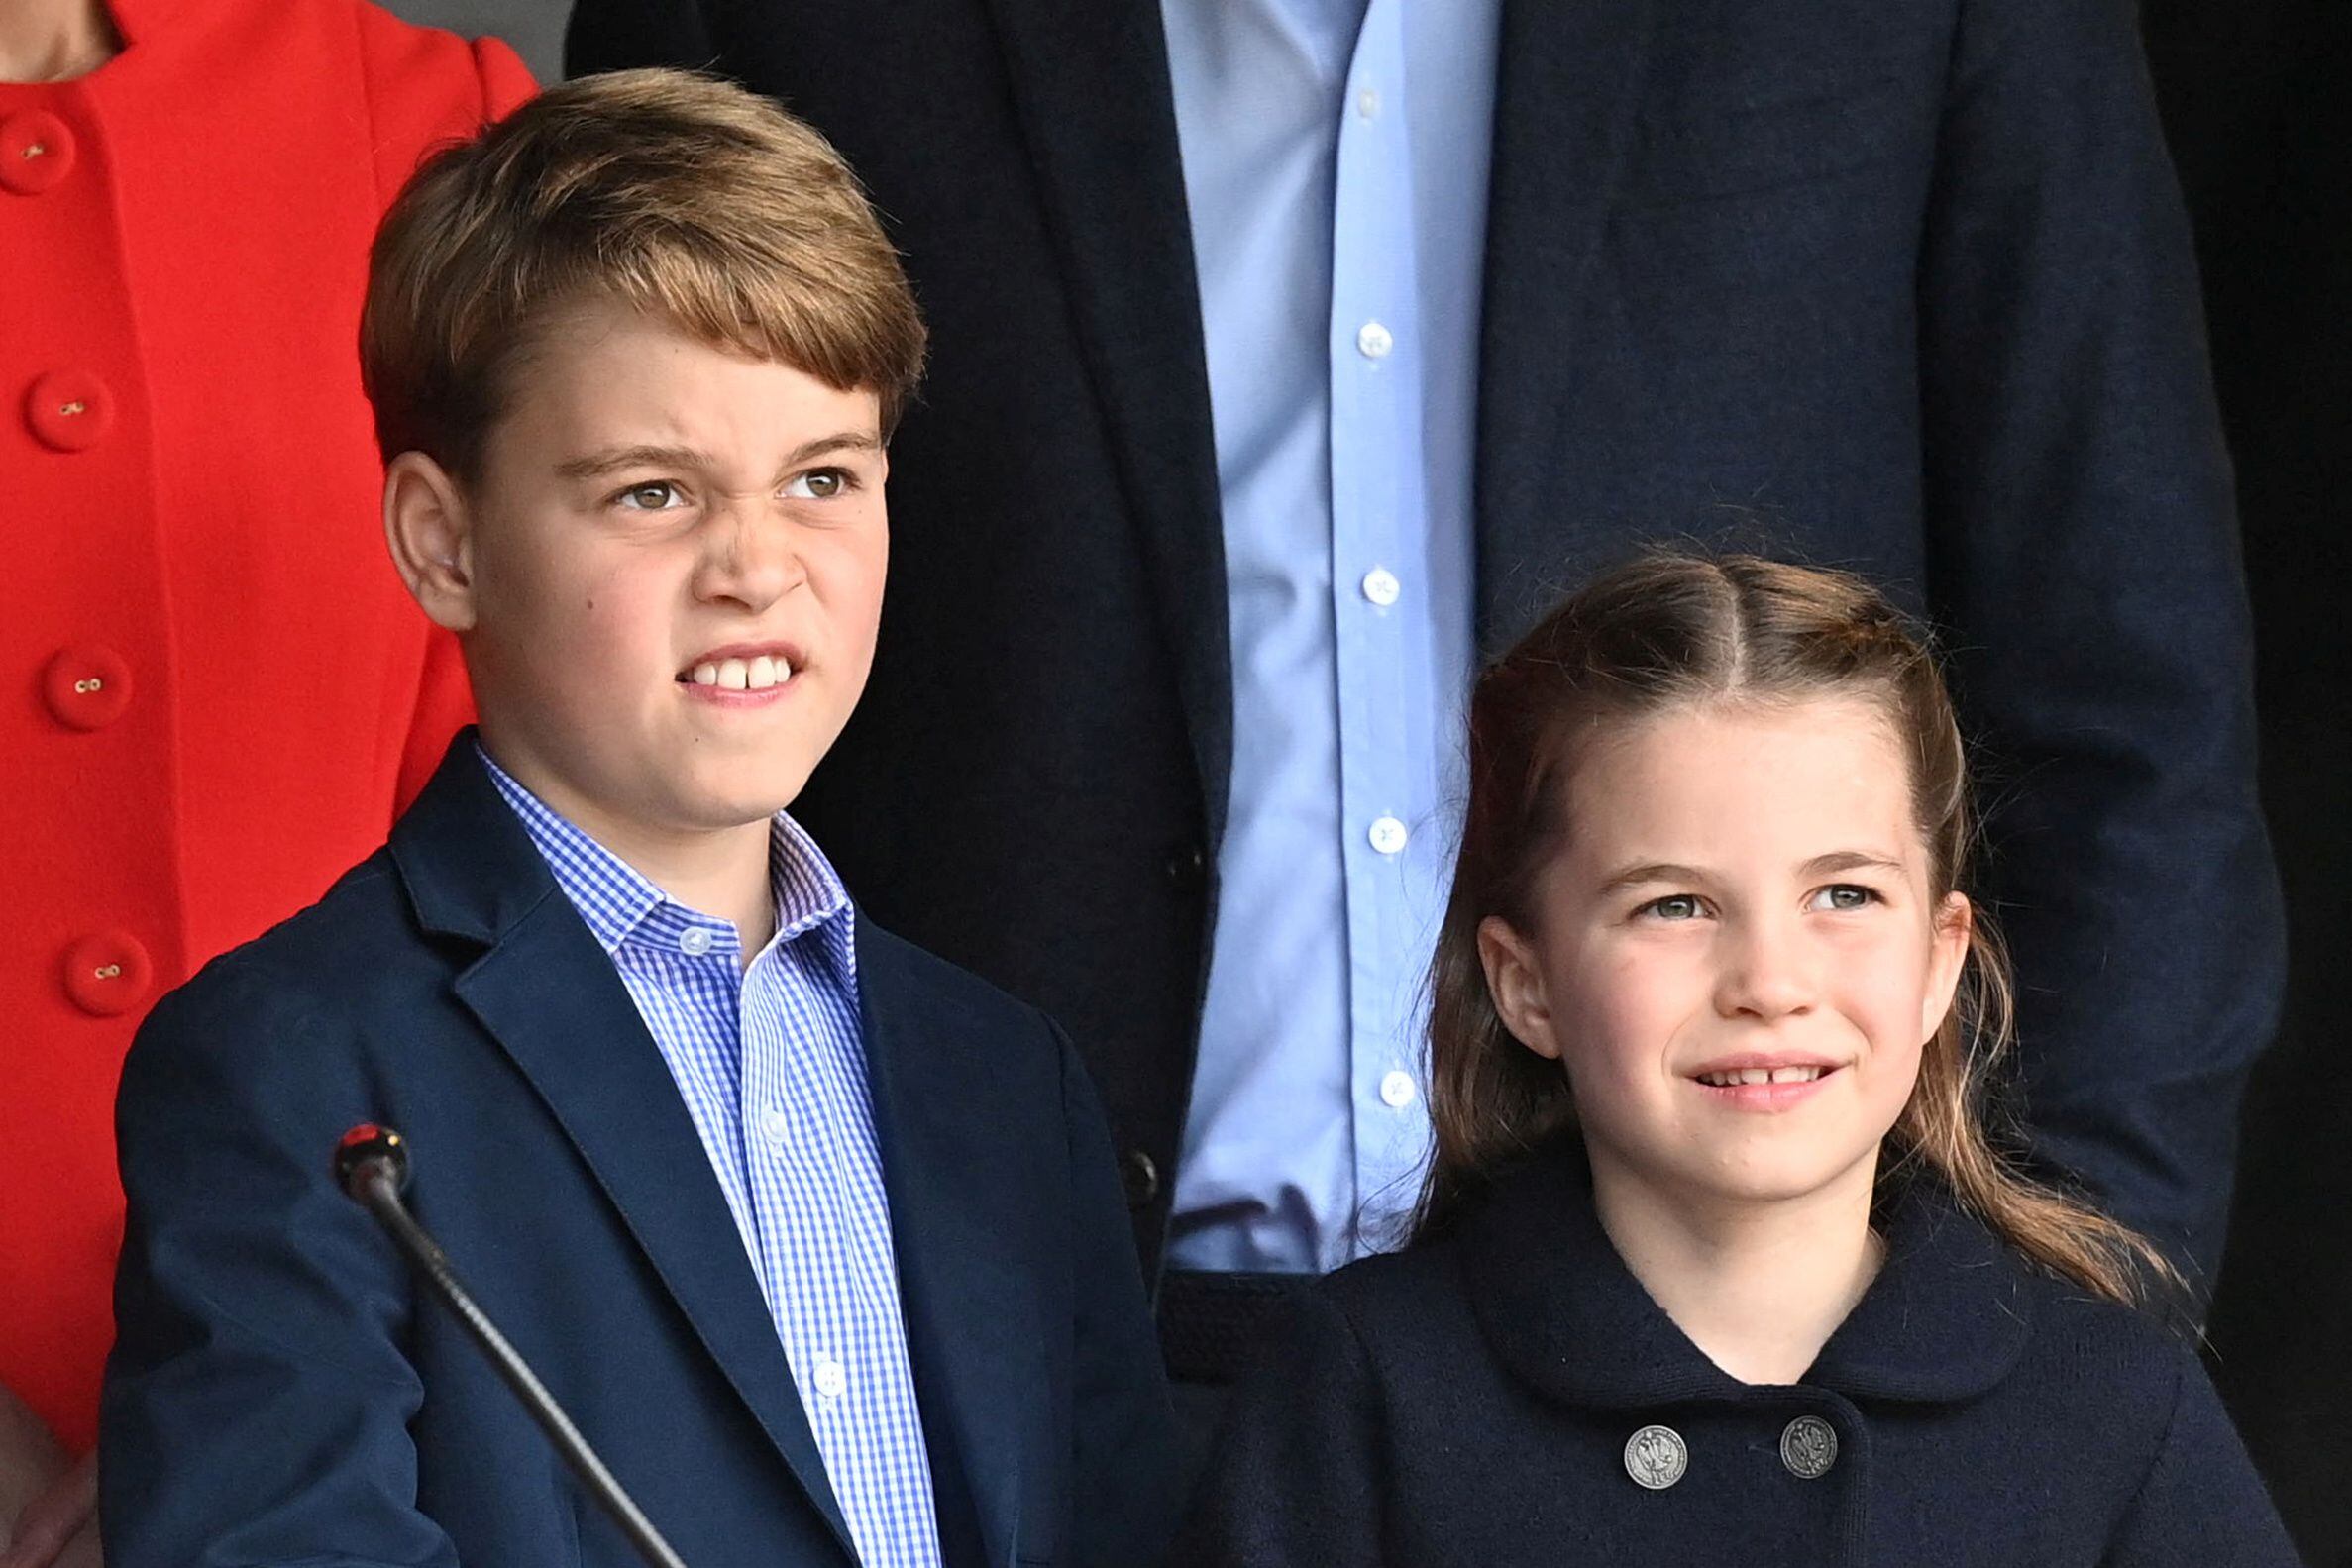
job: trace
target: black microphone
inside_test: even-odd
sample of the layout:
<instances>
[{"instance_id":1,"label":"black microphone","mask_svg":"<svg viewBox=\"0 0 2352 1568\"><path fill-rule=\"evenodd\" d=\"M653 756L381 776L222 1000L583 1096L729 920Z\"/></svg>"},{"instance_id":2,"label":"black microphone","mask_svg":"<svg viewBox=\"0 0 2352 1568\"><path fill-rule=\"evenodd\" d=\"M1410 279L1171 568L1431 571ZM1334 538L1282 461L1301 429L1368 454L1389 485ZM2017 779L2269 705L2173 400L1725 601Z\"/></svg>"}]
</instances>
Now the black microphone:
<instances>
[{"instance_id":1,"label":"black microphone","mask_svg":"<svg viewBox=\"0 0 2352 1568\"><path fill-rule=\"evenodd\" d=\"M340 1187L379 1222L488 1359L592 1497L623 1531L646 1561L660 1568L686 1568L681 1559L606 1467L561 1406L461 1284L443 1250L407 1209L400 1196L409 1178L410 1157L406 1143L395 1130L365 1122L350 1129L338 1143L332 1168Z\"/></svg>"}]
</instances>

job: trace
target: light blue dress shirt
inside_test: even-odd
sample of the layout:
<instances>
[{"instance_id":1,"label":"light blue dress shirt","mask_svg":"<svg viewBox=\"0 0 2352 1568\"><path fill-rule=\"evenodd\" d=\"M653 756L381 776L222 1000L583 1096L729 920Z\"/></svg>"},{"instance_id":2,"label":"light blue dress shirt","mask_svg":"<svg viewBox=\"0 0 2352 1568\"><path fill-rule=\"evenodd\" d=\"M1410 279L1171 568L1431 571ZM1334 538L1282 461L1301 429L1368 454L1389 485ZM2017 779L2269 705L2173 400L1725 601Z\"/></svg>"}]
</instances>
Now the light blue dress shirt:
<instances>
[{"instance_id":1,"label":"light blue dress shirt","mask_svg":"<svg viewBox=\"0 0 2352 1568\"><path fill-rule=\"evenodd\" d=\"M1228 579L1235 725L1229 820L1219 851L1220 900L1196 1078L1176 1187L1169 1258L1177 1268L1302 1272L1333 1268L1387 1239L1410 1206L1427 1145L1420 994L1446 889L1461 766L1460 727L1473 661L1471 482L1478 324L1500 0L1161 0L1205 329Z\"/></svg>"},{"instance_id":2,"label":"light blue dress shirt","mask_svg":"<svg viewBox=\"0 0 2352 1568\"><path fill-rule=\"evenodd\" d=\"M833 868L805 832L780 812L770 834L778 932L745 969L735 925L685 907L533 794L482 753L492 780L619 974L681 1093L764 1293L827 1474L863 1568L940 1568L934 1495L907 1346L891 1225L870 1100L855 957L853 907Z\"/></svg>"}]
</instances>

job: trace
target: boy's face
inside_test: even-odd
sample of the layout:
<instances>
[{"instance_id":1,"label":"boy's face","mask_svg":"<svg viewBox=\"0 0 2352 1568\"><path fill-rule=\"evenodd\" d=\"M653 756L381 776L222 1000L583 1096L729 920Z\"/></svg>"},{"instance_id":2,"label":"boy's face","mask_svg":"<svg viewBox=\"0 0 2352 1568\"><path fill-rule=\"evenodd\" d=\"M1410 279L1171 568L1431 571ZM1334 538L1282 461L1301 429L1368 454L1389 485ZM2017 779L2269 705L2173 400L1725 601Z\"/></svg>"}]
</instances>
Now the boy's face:
<instances>
[{"instance_id":1,"label":"boy's face","mask_svg":"<svg viewBox=\"0 0 2352 1568\"><path fill-rule=\"evenodd\" d=\"M792 801L849 717L871 670L887 563L886 469L875 394L837 391L796 368L711 348L663 322L611 304L567 310L519 366L506 415L486 441L478 482L453 491L454 520L445 563L427 546L409 575L429 612L463 634L485 742L503 767L593 835L611 839L695 836L763 820ZM387 508L400 552L401 465L430 463L413 454L396 463Z\"/></svg>"}]
</instances>

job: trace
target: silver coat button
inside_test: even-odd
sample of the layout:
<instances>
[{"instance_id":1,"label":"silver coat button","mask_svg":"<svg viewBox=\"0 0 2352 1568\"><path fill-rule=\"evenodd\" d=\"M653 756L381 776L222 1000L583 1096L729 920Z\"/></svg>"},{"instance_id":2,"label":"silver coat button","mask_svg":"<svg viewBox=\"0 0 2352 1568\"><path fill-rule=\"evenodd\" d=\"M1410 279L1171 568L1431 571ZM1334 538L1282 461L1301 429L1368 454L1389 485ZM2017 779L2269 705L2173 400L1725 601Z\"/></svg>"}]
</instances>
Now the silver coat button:
<instances>
[{"instance_id":1,"label":"silver coat button","mask_svg":"<svg viewBox=\"0 0 2352 1568\"><path fill-rule=\"evenodd\" d=\"M1791 1420L1785 1428L1780 1441L1780 1455L1784 1465L1791 1474L1802 1479L1817 1479L1827 1474L1834 1466L1839 1445L1835 1429L1826 1419L1813 1415L1804 1415Z\"/></svg>"},{"instance_id":2,"label":"silver coat button","mask_svg":"<svg viewBox=\"0 0 2352 1568\"><path fill-rule=\"evenodd\" d=\"M1639 1429L1629 1438L1624 1451L1624 1464L1628 1474L1636 1483L1649 1490L1662 1490L1672 1486L1681 1479L1687 1469L1687 1448L1681 1436L1670 1427L1653 1424Z\"/></svg>"}]
</instances>

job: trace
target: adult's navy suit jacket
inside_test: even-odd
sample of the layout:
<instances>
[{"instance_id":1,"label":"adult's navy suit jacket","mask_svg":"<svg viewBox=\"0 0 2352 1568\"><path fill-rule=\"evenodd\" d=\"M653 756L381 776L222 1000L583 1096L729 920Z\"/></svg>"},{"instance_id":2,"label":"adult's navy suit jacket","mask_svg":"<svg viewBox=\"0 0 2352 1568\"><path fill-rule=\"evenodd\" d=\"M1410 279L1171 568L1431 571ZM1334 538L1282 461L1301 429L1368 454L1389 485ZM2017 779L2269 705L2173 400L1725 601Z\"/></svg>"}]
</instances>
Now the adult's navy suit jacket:
<instances>
[{"instance_id":1,"label":"adult's navy suit jacket","mask_svg":"<svg viewBox=\"0 0 2352 1568\"><path fill-rule=\"evenodd\" d=\"M2027 1111L2039 1155L2082 1176L2124 1216L2209 1267L2220 1252L2241 1081L2275 1021L2283 926L2254 785L2247 610L2188 232L2124 0L1503 0L1480 361L1475 533L1480 640L1500 648L1557 591L1651 539L1694 537L1866 572L1946 632L1964 715L1989 776L1990 897L2018 956ZM574 71L655 62L716 67L780 98L838 142L892 223L933 330L928 393L894 441L891 604L868 696L800 807L883 920L1052 1011L1084 1044L1118 1135L1146 1252L1158 1241L1185 1112L1232 747L1231 684L1216 459L1160 0L577 0L567 55Z\"/></svg>"},{"instance_id":2,"label":"adult's navy suit jacket","mask_svg":"<svg viewBox=\"0 0 2352 1568\"><path fill-rule=\"evenodd\" d=\"M415 1151L410 1205L657 1525L695 1568L847 1568L855 1561L759 1284L679 1093L617 975L462 737L389 842L305 913L210 965L157 1008L130 1054L117 1114L129 1216L101 1422L103 1526L111 1568L293 1564L634 1568L631 1547L575 1489L516 1401L328 1173L337 1137L365 1119L398 1127ZM1130 1568L1155 1556L1172 1500L1164 1453L1165 1395L1108 1139L1083 1069L1040 1014L861 920L856 935L870 1080L913 1369L949 1568L1049 1564Z\"/></svg>"}]
</instances>

